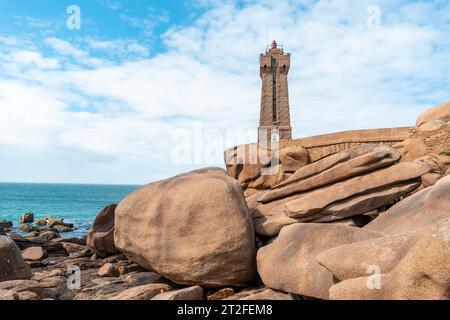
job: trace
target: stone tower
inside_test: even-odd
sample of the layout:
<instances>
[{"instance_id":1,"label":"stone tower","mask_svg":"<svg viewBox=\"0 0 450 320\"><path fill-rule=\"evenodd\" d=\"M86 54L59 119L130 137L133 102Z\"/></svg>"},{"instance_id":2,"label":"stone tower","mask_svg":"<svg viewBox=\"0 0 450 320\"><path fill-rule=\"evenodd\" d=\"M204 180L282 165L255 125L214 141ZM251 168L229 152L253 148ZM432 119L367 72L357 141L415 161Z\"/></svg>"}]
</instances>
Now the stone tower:
<instances>
[{"instance_id":1,"label":"stone tower","mask_svg":"<svg viewBox=\"0 0 450 320\"><path fill-rule=\"evenodd\" d=\"M288 85L287 77L290 66L290 53L284 54L283 48L279 48L275 40L274 40L269 50L260 55L260 76L262 80L261 105L260 114L260 121L258 131L258 141L288 140L292 138L292 131L290 121Z\"/></svg>"}]
</instances>

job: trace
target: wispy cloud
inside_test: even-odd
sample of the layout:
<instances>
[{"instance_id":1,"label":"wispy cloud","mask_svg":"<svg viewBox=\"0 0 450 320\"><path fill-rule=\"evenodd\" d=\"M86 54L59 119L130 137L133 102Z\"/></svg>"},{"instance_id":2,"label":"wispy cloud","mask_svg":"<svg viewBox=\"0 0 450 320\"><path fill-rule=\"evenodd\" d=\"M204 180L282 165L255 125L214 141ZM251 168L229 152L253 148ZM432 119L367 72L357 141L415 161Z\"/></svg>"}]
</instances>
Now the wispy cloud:
<instances>
[{"instance_id":1,"label":"wispy cloud","mask_svg":"<svg viewBox=\"0 0 450 320\"><path fill-rule=\"evenodd\" d=\"M99 2L100 3L110 9L115 11L119 10L122 6L120 2L115 0L98 0Z\"/></svg>"},{"instance_id":2,"label":"wispy cloud","mask_svg":"<svg viewBox=\"0 0 450 320\"><path fill-rule=\"evenodd\" d=\"M124 13L120 14L120 18L127 23L136 28L140 29L143 36L149 37L154 36L154 32L155 28L162 24L167 24L170 20L170 13L166 10L158 11L151 7L148 7L145 9L146 13L144 17L137 17L128 15Z\"/></svg>"}]
</instances>

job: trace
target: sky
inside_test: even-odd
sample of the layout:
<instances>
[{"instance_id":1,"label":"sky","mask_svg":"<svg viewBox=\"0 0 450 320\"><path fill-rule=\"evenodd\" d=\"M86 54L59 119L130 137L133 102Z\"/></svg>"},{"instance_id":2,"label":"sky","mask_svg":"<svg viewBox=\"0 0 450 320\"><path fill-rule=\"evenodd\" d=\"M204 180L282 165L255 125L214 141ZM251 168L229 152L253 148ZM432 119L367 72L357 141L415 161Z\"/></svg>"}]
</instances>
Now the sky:
<instances>
[{"instance_id":1,"label":"sky","mask_svg":"<svg viewBox=\"0 0 450 320\"><path fill-rule=\"evenodd\" d=\"M274 38L292 55L289 77L291 121L295 138L345 130L414 125L416 117L426 109L450 99L450 1L362 0L299 0L227 1L205 0L190 1L98 0L0 0L0 182L19 182L144 184L196 168L208 166L223 166L223 152L225 148L256 141L260 102L259 55Z\"/></svg>"}]
</instances>

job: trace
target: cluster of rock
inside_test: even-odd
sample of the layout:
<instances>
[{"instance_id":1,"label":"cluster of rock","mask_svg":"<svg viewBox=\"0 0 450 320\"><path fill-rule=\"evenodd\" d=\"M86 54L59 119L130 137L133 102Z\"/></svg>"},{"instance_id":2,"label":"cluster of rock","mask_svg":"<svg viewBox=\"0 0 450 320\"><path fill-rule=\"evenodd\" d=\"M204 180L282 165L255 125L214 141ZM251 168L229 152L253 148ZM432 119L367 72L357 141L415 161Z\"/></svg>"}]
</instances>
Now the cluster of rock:
<instances>
[{"instance_id":1,"label":"cluster of rock","mask_svg":"<svg viewBox=\"0 0 450 320\"><path fill-rule=\"evenodd\" d=\"M260 169L271 170L271 160L259 165L228 166L228 171L217 168L205 168L146 185L129 195L117 205L107 206L97 217L86 239L46 239L18 237L0 237L0 299L42 299L181 300L332 299L449 299L450 285L450 156L427 152L414 156L403 147L378 145L361 145L312 162L304 148L290 148L282 150L272 175L260 175ZM81 285L75 289L68 285L74 265L80 271ZM243 188L250 188L252 192L244 193Z\"/></svg>"},{"instance_id":2,"label":"cluster of rock","mask_svg":"<svg viewBox=\"0 0 450 320\"><path fill-rule=\"evenodd\" d=\"M61 233L71 232L75 230L73 223L65 223L63 219L59 218L55 218L48 216L40 218L35 221L33 213L25 213L20 219L21 224L19 228L22 232L26 232L25 237L28 238L34 238L50 240L54 238L59 238Z\"/></svg>"}]
</instances>

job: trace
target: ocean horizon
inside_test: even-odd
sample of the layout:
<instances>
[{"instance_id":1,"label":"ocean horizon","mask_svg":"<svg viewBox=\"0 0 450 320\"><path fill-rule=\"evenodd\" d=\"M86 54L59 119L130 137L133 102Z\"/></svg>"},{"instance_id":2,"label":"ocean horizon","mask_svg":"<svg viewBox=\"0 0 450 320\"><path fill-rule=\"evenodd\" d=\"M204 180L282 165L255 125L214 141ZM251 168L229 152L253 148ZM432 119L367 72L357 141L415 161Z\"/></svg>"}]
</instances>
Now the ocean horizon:
<instances>
[{"instance_id":1,"label":"ocean horizon","mask_svg":"<svg viewBox=\"0 0 450 320\"><path fill-rule=\"evenodd\" d=\"M23 233L18 230L20 225L19 220L22 215L28 212L33 212L36 220L41 217L50 216L57 218L63 218L65 222L73 223L76 228L73 232L61 233L61 237L83 236L91 226L97 214L106 206L113 203L118 203L130 193L142 186L141 185L115 184L96 184L74 183L46 183L0 182L0 220L13 221L13 232Z\"/></svg>"}]
</instances>

